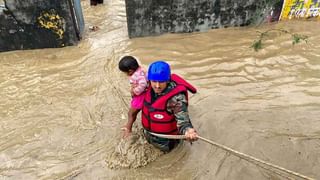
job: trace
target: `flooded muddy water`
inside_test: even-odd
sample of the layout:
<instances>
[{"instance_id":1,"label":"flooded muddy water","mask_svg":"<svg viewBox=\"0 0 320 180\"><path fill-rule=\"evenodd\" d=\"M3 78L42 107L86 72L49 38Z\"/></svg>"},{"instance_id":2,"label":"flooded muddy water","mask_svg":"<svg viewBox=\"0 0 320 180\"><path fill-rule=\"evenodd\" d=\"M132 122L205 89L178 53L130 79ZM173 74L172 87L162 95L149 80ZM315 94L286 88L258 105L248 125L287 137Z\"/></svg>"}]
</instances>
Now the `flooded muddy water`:
<instances>
[{"instance_id":1,"label":"flooded muddy water","mask_svg":"<svg viewBox=\"0 0 320 180\"><path fill-rule=\"evenodd\" d=\"M154 37L128 39L126 20L125 5L123 0L113 0L91 8L88 1L82 1L87 30L83 39L77 46L63 48L5 52L0 54L0 179L222 179L286 179L286 177L267 170L202 141L198 141L192 144L185 143L170 153L164 154L146 143L141 134L139 118L135 124L133 136L126 140L121 139L121 128L126 122L126 115L130 99L128 79L117 69L118 58L124 55L133 55L139 58L143 67L147 68L152 61L161 59L169 62L172 66L172 72L179 74L198 88L198 93L190 97L190 115L193 123L199 134L204 137L249 155L320 180L320 46L319 21L308 20L283 22L255 27L249 27L218 29L203 33L177 34L170 34ZM257 31L262 32L272 28L283 29L308 36L308 43L302 42L293 46L290 34L273 33L263 43L263 49L256 52L250 47L258 35ZM98 30L90 31L88 26L98 26Z\"/></svg>"}]
</instances>

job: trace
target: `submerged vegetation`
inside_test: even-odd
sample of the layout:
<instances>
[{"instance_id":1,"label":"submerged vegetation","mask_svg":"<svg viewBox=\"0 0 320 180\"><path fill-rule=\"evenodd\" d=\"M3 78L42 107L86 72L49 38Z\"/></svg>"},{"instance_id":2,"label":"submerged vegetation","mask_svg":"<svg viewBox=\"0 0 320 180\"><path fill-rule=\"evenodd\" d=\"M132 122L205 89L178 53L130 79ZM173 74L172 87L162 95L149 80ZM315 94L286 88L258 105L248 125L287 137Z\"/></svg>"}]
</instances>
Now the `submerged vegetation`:
<instances>
[{"instance_id":1,"label":"submerged vegetation","mask_svg":"<svg viewBox=\"0 0 320 180\"><path fill-rule=\"evenodd\" d=\"M272 33L277 32L275 33L286 34L290 34L292 39L292 44L294 45L302 41L306 42L307 44L307 40L308 36L294 33L289 32L288 30L282 29L270 29L263 32L257 31L259 34L258 39L254 41L254 42L251 46L255 51L259 51L263 46L263 40L264 40Z\"/></svg>"}]
</instances>

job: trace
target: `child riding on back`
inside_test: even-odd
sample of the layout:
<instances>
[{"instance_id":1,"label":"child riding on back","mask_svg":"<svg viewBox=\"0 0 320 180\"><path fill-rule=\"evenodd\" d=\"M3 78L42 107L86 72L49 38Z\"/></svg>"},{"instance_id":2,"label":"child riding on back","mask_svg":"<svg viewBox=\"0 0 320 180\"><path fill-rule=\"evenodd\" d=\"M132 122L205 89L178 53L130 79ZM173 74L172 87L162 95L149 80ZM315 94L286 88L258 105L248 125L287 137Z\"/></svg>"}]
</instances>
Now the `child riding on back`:
<instances>
[{"instance_id":1,"label":"child riding on back","mask_svg":"<svg viewBox=\"0 0 320 180\"><path fill-rule=\"evenodd\" d=\"M118 66L119 65L120 70L128 75L131 86L130 91L132 97L131 104L128 114L128 121L126 125L122 128L124 131L124 135L122 136L126 137L129 136L132 131L132 126L136 119L137 115L140 111L142 107L144 99L145 91L148 85L146 74L142 67L141 66L140 67L136 58L132 56L125 56L120 59Z\"/></svg>"}]
</instances>

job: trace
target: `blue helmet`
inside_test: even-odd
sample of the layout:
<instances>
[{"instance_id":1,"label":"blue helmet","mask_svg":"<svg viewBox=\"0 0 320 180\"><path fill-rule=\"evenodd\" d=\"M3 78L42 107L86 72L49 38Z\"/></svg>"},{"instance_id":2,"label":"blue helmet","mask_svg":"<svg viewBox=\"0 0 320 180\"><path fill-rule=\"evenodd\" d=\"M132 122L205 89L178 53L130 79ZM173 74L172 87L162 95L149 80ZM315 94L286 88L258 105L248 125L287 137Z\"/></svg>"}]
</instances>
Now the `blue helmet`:
<instances>
[{"instance_id":1,"label":"blue helmet","mask_svg":"<svg viewBox=\"0 0 320 180\"><path fill-rule=\"evenodd\" d=\"M163 61L155 61L157 62L153 62L149 67L148 72L148 80L153 81L157 81L162 82L169 81L171 76L171 72L169 64Z\"/></svg>"}]
</instances>

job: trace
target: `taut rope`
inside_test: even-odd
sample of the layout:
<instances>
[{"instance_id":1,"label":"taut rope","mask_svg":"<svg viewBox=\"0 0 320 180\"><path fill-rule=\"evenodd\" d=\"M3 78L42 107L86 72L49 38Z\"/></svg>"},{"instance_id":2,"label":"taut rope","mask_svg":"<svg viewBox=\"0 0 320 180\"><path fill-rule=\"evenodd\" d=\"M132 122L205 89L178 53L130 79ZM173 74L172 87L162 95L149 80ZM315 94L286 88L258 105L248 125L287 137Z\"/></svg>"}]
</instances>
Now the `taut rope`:
<instances>
[{"instance_id":1,"label":"taut rope","mask_svg":"<svg viewBox=\"0 0 320 180\"><path fill-rule=\"evenodd\" d=\"M199 136L197 138L208 143L224 150L228 152L232 153L237 156L250 162L250 160L254 162L260 163L262 164L273 168L301 178L307 180L314 180L314 179L296 172L286 169L277 165L272 164L251 156L237 151L223 145L217 143L203 137ZM173 139L186 139L185 136L186 135L168 135L160 134L149 132L152 135L164 138ZM272 169L268 169L266 170L270 170ZM281 175L280 173L279 175Z\"/></svg>"}]
</instances>

